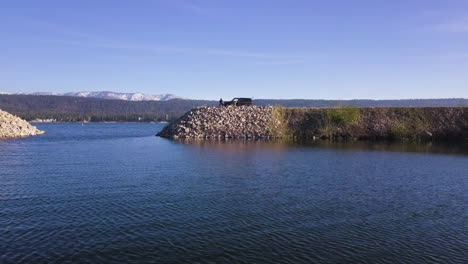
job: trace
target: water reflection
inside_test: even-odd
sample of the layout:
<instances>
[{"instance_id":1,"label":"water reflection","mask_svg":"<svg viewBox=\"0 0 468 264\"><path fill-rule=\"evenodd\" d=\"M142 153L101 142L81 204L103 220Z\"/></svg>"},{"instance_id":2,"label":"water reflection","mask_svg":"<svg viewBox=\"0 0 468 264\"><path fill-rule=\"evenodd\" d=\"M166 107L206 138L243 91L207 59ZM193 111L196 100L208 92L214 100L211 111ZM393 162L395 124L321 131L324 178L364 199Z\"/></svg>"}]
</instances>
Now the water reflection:
<instances>
[{"instance_id":1,"label":"water reflection","mask_svg":"<svg viewBox=\"0 0 468 264\"><path fill-rule=\"evenodd\" d=\"M152 124L39 124L47 133L41 136L0 142L0 263L292 263L465 263L466 233L466 173L468 169L466 146L458 145L349 142L260 140L229 140L225 141L191 140L172 141L152 136L154 131L162 126ZM463 155L410 155L400 152L450 153Z\"/></svg>"},{"instance_id":2,"label":"water reflection","mask_svg":"<svg viewBox=\"0 0 468 264\"><path fill-rule=\"evenodd\" d=\"M256 151L281 152L293 148L316 148L333 150L368 151L380 151L418 153L448 154L457 155L468 155L468 143L451 143L429 142L420 143L410 142L382 141L377 142L369 141L338 141L316 140L292 140L270 139L248 140L226 139L178 139L173 141L177 143L196 147L201 149L222 151L224 153L238 153Z\"/></svg>"}]
</instances>

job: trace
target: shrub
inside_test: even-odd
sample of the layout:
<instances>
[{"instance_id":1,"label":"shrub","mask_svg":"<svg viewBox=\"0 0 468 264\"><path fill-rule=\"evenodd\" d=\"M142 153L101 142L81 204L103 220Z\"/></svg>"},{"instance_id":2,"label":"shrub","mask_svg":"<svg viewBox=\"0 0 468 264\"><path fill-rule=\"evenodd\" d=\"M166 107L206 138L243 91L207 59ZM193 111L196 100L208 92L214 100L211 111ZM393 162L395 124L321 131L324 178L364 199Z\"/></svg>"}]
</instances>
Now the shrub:
<instances>
[{"instance_id":1,"label":"shrub","mask_svg":"<svg viewBox=\"0 0 468 264\"><path fill-rule=\"evenodd\" d=\"M348 125L353 123L357 121L359 117L360 113L360 109L356 107L350 106L341 106L343 107L331 108L325 110L325 115L329 123L336 125Z\"/></svg>"},{"instance_id":2,"label":"shrub","mask_svg":"<svg viewBox=\"0 0 468 264\"><path fill-rule=\"evenodd\" d=\"M426 119L423 112L419 109L414 109L407 113L406 118L396 121L392 124L391 124L389 133L392 138L404 140L415 141L419 141L426 131L428 131L430 126L428 121Z\"/></svg>"},{"instance_id":3,"label":"shrub","mask_svg":"<svg viewBox=\"0 0 468 264\"><path fill-rule=\"evenodd\" d=\"M276 106L274 106L272 112L272 116L270 124L270 130L273 137L284 138L289 136L290 135L288 127L288 122L286 113L286 109L284 107Z\"/></svg>"}]
</instances>

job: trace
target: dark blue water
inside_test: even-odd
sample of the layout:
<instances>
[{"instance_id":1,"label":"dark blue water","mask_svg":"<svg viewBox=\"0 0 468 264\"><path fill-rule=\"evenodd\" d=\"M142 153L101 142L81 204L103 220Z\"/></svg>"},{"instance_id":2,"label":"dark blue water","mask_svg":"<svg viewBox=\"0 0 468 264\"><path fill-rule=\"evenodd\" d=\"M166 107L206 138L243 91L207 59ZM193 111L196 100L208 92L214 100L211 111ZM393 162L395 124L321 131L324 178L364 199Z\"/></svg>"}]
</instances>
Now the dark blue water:
<instances>
[{"instance_id":1,"label":"dark blue water","mask_svg":"<svg viewBox=\"0 0 468 264\"><path fill-rule=\"evenodd\" d=\"M228 142L176 142L153 136L163 126L156 124L38 124L47 134L29 138L0 141L0 263L394 263L467 263L467 195L468 158L466 146L415 145L360 143L346 143Z\"/></svg>"}]
</instances>

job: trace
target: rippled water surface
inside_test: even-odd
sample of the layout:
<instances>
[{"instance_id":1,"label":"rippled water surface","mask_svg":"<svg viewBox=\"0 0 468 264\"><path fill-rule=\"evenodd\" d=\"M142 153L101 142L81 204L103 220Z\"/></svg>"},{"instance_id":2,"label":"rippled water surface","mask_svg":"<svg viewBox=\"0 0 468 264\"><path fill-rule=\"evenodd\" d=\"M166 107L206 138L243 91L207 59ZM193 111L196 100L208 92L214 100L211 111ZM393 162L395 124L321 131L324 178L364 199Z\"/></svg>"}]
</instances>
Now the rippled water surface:
<instances>
[{"instance_id":1,"label":"rippled water surface","mask_svg":"<svg viewBox=\"0 0 468 264\"><path fill-rule=\"evenodd\" d=\"M153 136L163 125L152 124L37 124L48 133L27 139L0 140L0 263L292 263L466 263L468 248L466 205L468 158L466 146L412 145L396 145L365 143L335 143L235 142L171 141Z\"/></svg>"}]
</instances>

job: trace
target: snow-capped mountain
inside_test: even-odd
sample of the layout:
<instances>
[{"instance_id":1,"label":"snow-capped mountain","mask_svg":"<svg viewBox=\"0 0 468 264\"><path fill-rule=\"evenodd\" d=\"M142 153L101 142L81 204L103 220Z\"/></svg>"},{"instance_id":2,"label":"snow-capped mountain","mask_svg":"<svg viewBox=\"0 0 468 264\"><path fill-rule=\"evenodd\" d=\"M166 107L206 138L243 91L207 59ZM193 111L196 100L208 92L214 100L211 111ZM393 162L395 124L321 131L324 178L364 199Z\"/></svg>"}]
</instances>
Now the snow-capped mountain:
<instances>
[{"instance_id":1,"label":"snow-capped mountain","mask_svg":"<svg viewBox=\"0 0 468 264\"><path fill-rule=\"evenodd\" d=\"M82 97L91 98L110 99L114 99L132 101L165 101L173 99L182 99L181 97L170 94L161 94L155 95L139 93L123 93L107 91L102 91L98 92L76 92L60 93L56 93L40 92L30 93L30 95L48 95L65 96Z\"/></svg>"}]
</instances>

